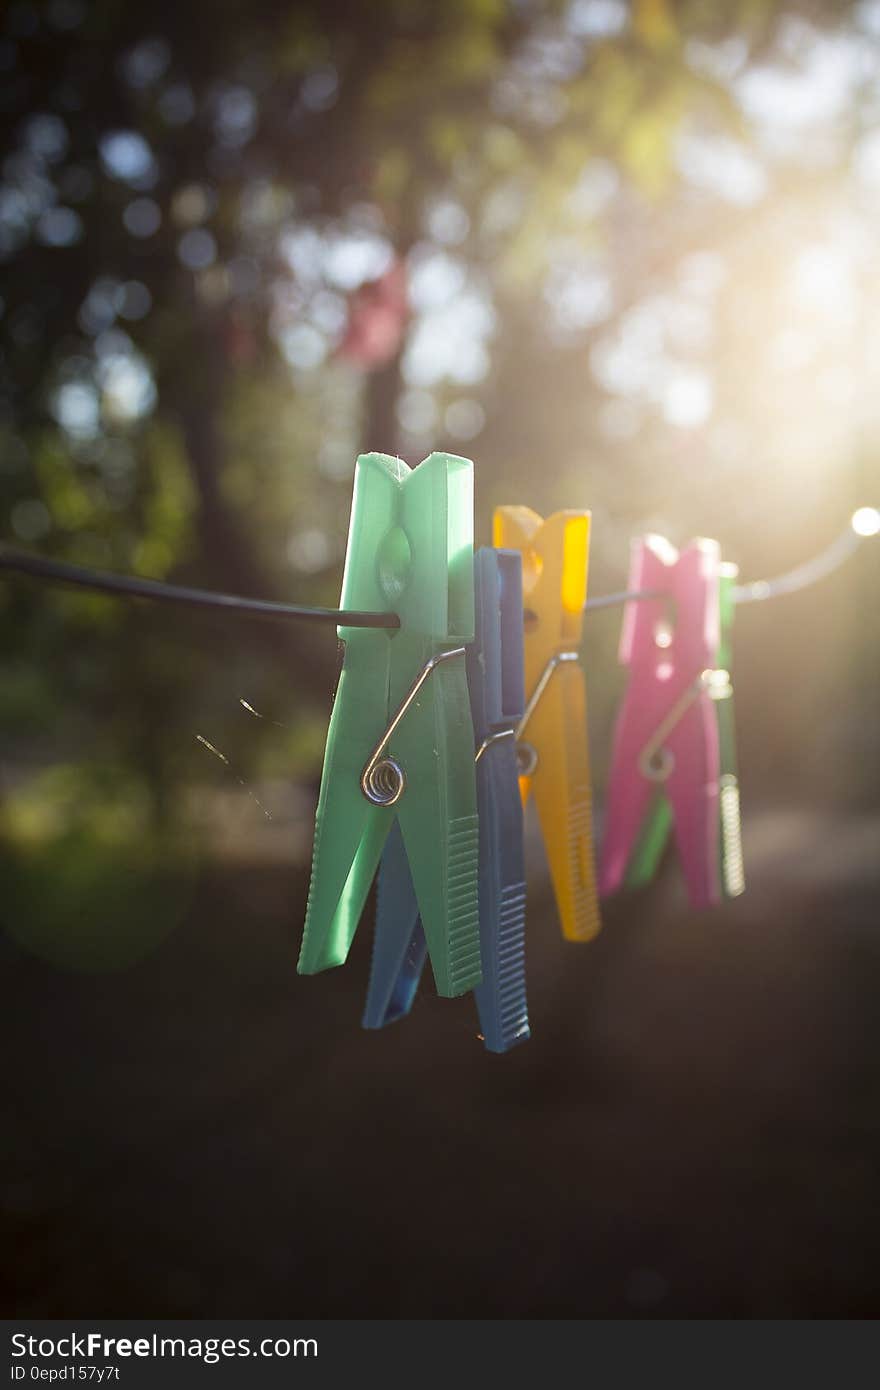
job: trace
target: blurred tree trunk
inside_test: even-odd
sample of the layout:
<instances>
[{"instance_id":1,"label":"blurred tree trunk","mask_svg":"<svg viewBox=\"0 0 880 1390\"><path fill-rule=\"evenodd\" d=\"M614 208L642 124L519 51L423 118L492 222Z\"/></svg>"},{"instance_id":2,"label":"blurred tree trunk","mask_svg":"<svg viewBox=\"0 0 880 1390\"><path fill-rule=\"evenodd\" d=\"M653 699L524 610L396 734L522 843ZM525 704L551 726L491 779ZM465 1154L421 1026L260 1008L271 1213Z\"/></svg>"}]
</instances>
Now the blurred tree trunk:
<instances>
[{"instance_id":1,"label":"blurred tree trunk","mask_svg":"<svg viewBox=\"0 0 880 1390\"><path fill-rule=\"evenodd\" d=\"M400 437L396 409L402 385L402 367L403 343L398 352L384 367L368 374L365 389L365 406L362 443L362 452L374 451L395 455L399 452Z\"/></svg>"},{"instance_id":2,"label":"blurred tree trunk","mask_svg":"<svg viewBox=\"0 0 880 1390\"><path fill-rule=\"evenodd\" d=\"M217 414L222 393L218 391L214 404L195 398L181 403L179 410L183 438L198 499L197 518L200 546L208 579L214 587L255 597L273 598L272 585L255 555L222 492L221 480L224 449Z\"/></svg>"},{"instance_id":3,"label":"blurred tree trunk","mask_svg":"<svg viewBox=\"0 0 880 1390\"><path fill-rule=\"evenodd\" d=\"M383 367L368 373L365 385L365 406L362 430L361 451L374 451L397 455L400 449L400 429L397 414L397 406L403 384L402 364L408 338L409 324L405 324L397 352ZM404 267L419 235L419 204L412 185L397 204L394 237L395 256Z\"/></svg>"},{"instance_id":4,"label":"blurred tree trunk","mask_svg":"<svg viewBox=\"0 0 880 1390\"><path fill-rule=\"evenodd\" d=\"M174 381L164 390L179 423L197 499L196 525L204 582L217 590L276 601L295 601L290 593L280 593L269 569L260 562L259 537L254 540L240 523L234 507L224 496L222 483L225 453L222 423L223 400L230 385L228 364L213 324L203 321L201 331L196 335L197 349L192 370L175 374ZM279 680L295 683L296 690L314 702L325 702L332 685L336 631L330 626L326 632L315 626L293 620L286 622L236 621L230 625L230 640L278 666ZM189 338L187 347L195 349L196 344Z\"/></svg>"}]
</instances>

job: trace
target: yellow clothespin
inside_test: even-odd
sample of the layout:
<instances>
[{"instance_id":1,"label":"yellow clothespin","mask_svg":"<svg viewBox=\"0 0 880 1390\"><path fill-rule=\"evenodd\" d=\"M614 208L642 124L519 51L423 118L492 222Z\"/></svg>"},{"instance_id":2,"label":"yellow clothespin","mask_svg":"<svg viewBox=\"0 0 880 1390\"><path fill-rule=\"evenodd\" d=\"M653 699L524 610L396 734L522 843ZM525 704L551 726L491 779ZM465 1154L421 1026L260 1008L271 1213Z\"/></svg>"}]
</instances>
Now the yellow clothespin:
<instances>
[{"instance_id":1,"label":"yellow clothespin","mask_svg":"<svg viewBox=\"0 0 880 1390\"><path fill-rule=\"evenodd\" d=\"M600 927L592 837L592 816L585 680L579 657L588 572L590 513L585 511L559 511L545 520L525 506L506 506L495 509L492 541L495 547L520 550L523 562L526 709L517 730L522 802L534 797L565 939L581 941L593 938Z\"/></svg>"}]
</instances>

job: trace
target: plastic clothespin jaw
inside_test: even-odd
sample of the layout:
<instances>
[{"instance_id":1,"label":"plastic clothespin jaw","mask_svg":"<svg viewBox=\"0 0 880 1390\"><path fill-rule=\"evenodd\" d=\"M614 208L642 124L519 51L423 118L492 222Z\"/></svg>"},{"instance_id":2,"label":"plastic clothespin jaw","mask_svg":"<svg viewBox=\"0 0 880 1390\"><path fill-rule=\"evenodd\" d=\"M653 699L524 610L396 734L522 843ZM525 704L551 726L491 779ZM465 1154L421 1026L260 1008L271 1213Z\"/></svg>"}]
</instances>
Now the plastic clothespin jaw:
<instances>
[{"instance_id":1,"label":"plastic clothespin jaw","mask_svg":"<svg viewBox=\"0 0 880 1390\"><path fill-rule=\"evenodd\" d=\"M736 567L722 566L716 541L694 540L680 555L661 537L649 536L634 544L629 587L663 590L675 600L676 620L672 627L661 600L627 604L621 639L621 662L630 668L630 680L616 725L599 884L603 895L647 882L656 870L671 829L674 833L693 906L706 906L742 890L742 872L727 642L722 641L732 618L732 583ZM722 768L722 743L729 768ZM722 617L721 592L728 596Z\"/></svg>"},{"instance_id":2,"label":"plastic clothespin jaw","mask_svg":"<svg viewBox=\"0 0 880 1390\"><path fill-rule=\"evenodd\" d=\"M476 554L476 586L479 597L482 659L477 642L468 652L468 673L475 730L480 831L480 924L483 982L475 991L481 1028L487 1050L501 1053L530 1038L525 975L525 913L526 897L522 801L519 792L515 732L524 711L524 662L522 560L519 552L485 548Z\"/></svg>"},{"instance_id":3,"label":"plastic clothespin jaw","mask_svg":"<svg viewBox=\"0 0 880 1390\"><path fill-rule=\"evenodd\" d=\"M725 898L737 896L745 890L739 793L736 758L734 711L731 682L716 681L709 691L714 703L718 727L719 751L719 843L720 891ZM655 876L673 828L672 806L659 781L644 818L633 852L627 864L623 887L628 888L643 887ZM716 669L730 673L732 668L731 630L735 612L734 583L738 575L738 566L722 562L719 567L719 608L720 642L715 661Z\"/></svg>"},{"instance_id":4,"label":"plastic clothespin jaw","mask_svg":"<svg viewBox=\"0 0 880 1390\"><path fill-rule=\"evenodd\" d=\"M467 671L474 730L479 819L479 882L480 938L483 981L474 991L486 1050L500 1053L529 1038L524 959L525 889L522 813L518 784L514 731L523 713L523 651L521 555L483 548L474 557L476 613L475 641L467 650ZM363 1025L378 1029L410 1012L417 990L427 950L400 836L392 832L380 865L374 949Z\"/></svg>"},{"instance_id":5,"label":"plastic clothespin jaw","mask_svg":"<svg viewBox=\"0 0 880 1390\"><path fill-rule=\"evenodd\" d=\"M525 615L525 709L518 733L523 803L534 797L564 937L575 942L589 940L599 931L600 921L593 856L591 785L587 725L586 683L579 657L588 572L590 513L572 511L555 513L545 520L526 507L504 506L495 511L493 534L495 545L517 549L522 554Z\"/></svg>"},{"instance_id":6,"label":"plastic clothespin jaw","mask_svg":"<svg viewBox=\"0 0 880 1390\"><path fill-rule=\"evenodd\" d=\"M317 814L311 883L298 971L310 974L345 962L384 845L394 823L398 824L425 931L438 994L454 997L480 982L476 788L473 757L473 733L463 652L474 633L472 463L438 452L412 471L401 460L380 454L363 455L357 461L341 606L396 610L401 620L398 631L339 628L346 651L329 728Z\"/></svg>"},{"instance_id":7,"label":"plastic clothespin jaw","mask_svg":"<svg viewBox=\"0 0 880 1390\"><path fill-rule=\"evenodd\" d=\"M395 823L385 845L379 868L377 890L375 927L368 988L362 1026L367 1029L380 1029L407 1015L413 1006L427 957L427 943L420 919L418 903L399 826Z\"/></svg>"}]
</instances>

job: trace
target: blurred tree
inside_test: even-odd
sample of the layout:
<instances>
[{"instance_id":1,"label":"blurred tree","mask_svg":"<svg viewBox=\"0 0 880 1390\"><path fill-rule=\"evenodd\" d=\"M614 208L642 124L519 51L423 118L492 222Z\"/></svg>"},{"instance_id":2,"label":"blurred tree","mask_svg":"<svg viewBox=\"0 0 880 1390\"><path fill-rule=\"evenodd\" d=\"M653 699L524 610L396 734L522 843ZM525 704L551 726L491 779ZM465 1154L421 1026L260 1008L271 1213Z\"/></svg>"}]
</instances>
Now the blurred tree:
<instances>
[{"instance_id":1,"label":"blurred tree","mask_svg":"<svg viewBox=\"0 0 880 1390\"><path fill-rule=\"evenodd\" d=\"M770 323L768 283L781 284L807 220L824 235L852 192L842 173L853 156L868 226L879 158L870 141L870 86L880 72L878 8L689 0L448 0L299 0L288 5L221 0L209 7L100 0L14 0L2 14L0 102L6 115L0 199L0 251L5 267L0 339L0 508L4 535L75 560L258 594L333 603L337 592L353 458L359 447L405 451L412 462L435 445L476 453L481 535L490 506L515 494L540 506L592 504L597 513L595 577L617 582L632 524L722 532L749 547L751 494L717 486L734 459L744 482L757 476L768 433L788 456L816 458L817 430L789 410L772 413L774 357L828 333L821 317L776 343L787 309L781 298ZM294 724L285 734L252 720L248 766L285 738L292 757L314 758L324 720L333 644L309 633L244 627L230 635L223 680L207 635L201 652L190 627L77 595L51 596L4 584L7 671L1 712L38 765L54 749L79 746L142 772L159 817L178 804L164 790L181 775L180 744L207 716L211 731L231 728L229 681ZM603 711L614 685L610 627L593 690ZM837 409L822 447L841 448L844 413Z\"/></svg>"},{"instance_id":2,"label":"blurred tree","mask_svg":"<svg viewBox=\"0 0 880 1390\"><path fill-rule=\"evenodd\" d=\"M249 527L248 507L229 480L229 420L254 388L267 406L292 392L289 371L313 366L345 338L345 295L364 326L370 314L361 288L422 244L450 245L483 296L535 282L563 230L582 246L595 245L601 219L570 210L571 196L590 161L611 161L641 189L660 193L669 184L673 136L694 104L721 113L731 107L725 87L688 67L681 34L667 4L642 2L632 12L615 0L569 6L462 0L441 7L431 3L247 5L224 0L212 7L210 26L190 7L51 0L8 6L2 54L9 136L4 167L1 246L9 273L4 325L3 388L8 426L35 452L55 451L55 488L40 489L47 516L35 506L18 511L18 531L42 541L42 527L77 555L102 553L151 573L165 573L181 556L187 528L173 536L147 520L151 473L144 466L151 421L161 422L170 448L177 436L194 490L200 569L207 579L252 592L277 592L277 570ZM396 447L400 351L390 351L369 388L363 435L373 447ZM762 7L748 3L727 16L725 26L763 35ZM111 548L76 544L76 534L97 529ZM287 465L317 483L315 464L300 455ZM273 431L268 419L250 436L257 455Z\"/></svg>"}]
</instances>

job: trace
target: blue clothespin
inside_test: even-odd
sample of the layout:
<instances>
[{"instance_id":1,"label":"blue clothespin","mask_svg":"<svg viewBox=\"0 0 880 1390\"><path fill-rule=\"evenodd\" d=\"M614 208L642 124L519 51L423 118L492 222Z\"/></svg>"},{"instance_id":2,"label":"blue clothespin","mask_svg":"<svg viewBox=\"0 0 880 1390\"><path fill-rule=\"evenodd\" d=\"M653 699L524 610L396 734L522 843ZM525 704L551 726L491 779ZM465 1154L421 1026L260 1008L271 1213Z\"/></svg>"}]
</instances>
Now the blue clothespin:
<instances>
[{"instance_id":1,"label":"blue clothespin","mask_svg":"<svg viewBox=\"0 0 880 1390\"><path fill-rule=\"evenodd\" d=\"M524 709L522 567L520 552L484 548L475 554L475 642L467 647L466 666L474 730L479 827L479 901L482 983L474 990L486 1049L500 1053L529 1038L524 961L525 887L522 813L514 732ZM401 833L395 824L386 844L379 872L375 939L363 1027L380 1028L410 1012L426 959L426 945Z\"/></svg>"}]
</instances>

